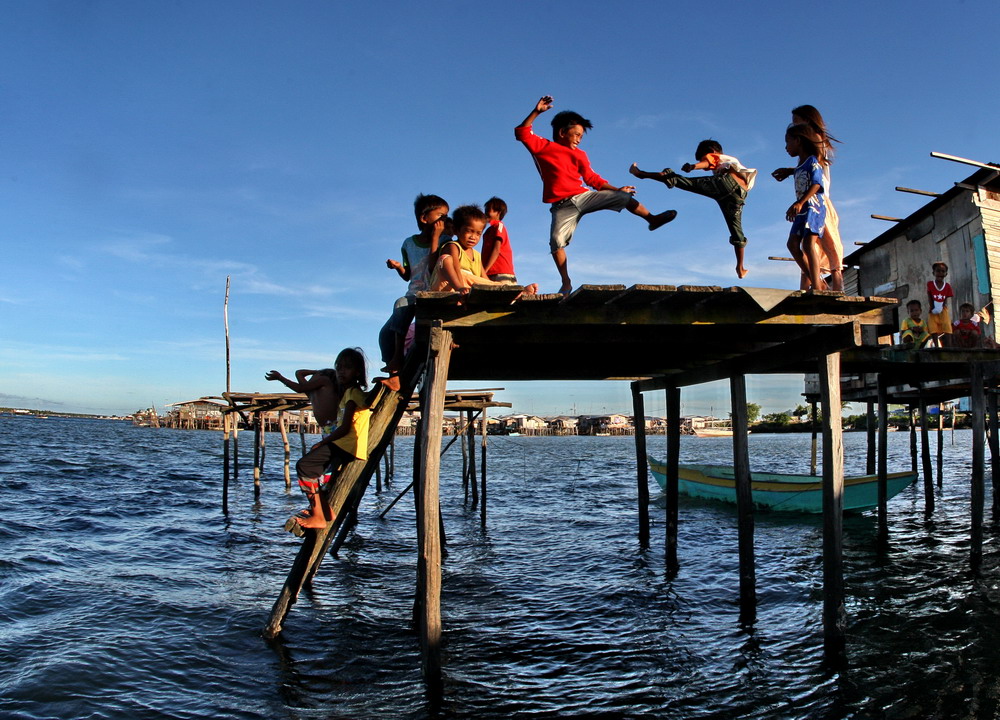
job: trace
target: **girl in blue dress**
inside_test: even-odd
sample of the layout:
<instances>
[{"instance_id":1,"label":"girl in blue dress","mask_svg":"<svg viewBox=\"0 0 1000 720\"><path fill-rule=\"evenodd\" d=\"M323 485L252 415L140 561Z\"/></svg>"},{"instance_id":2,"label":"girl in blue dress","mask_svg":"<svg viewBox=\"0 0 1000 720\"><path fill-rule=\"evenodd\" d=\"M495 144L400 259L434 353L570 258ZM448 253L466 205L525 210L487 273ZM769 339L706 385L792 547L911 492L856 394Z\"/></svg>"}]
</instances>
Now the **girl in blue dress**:
<instances>
[{"instance_id":1,"label":"girl in blue dress","mask_svg":"<svg viewBox=\"0 0 1000 720\"><path fill-rule=\"evenodd\" d=\"M787 246L793 258L809 281L809 289L824 289L821 274L820 239L826 220L824 173L825 145L822 138L806 125L792 125L785 131L786 151L790 156L798 158L799 164L794 171L796 202L791 205L786 213L786 219L792 223Z\"/></svg>"}]
</instances>

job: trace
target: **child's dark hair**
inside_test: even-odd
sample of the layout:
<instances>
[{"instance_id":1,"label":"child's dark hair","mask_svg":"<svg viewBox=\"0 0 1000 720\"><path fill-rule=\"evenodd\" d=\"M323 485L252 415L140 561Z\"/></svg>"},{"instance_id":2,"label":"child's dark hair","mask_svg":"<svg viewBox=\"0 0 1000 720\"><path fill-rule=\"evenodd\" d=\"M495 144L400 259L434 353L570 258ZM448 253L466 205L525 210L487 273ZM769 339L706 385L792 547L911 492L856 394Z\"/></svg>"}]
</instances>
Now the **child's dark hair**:
<instances>
[{"instance_id":1,"label":"child's dark hair","mask_svg":"<svg viewBox=\"0 0 1000 720\"><path fill-rule=\"evenodd\" d=\"M578 112L566 110L558 113L552 118L551 123L553 130L553 137L556 137L560 131L575 125L581 125L585 131L593 129L591 121L583 117Z\"/></svg>"},{"instance_id":2,"label":"child's dark hair","mask_svg":"<svg viewBox=\"0 0 1000 720\"><path fill-rule=\"evenodd\" d=\"M920 301L916 299L912 299L906 305L908 310L915 306L919 309L923 309Z\"/></svg>"},{"instance_id":3,"label":"child's dark hair","mask_svg":"<svg viewBox=\"0 0 1000 720\"><path fill-rule=\"evenodd\" d=\"M786 138L793 137L799 139L808 155L814 155L821 164L827 163L827 144L823 138L808 125L791 125L786 130Z\"/></svg>"},{"instance_id":4,"label":"child's dark hair","mask_svg":"<svg viewBox=\"0 0 1000 720\"><path fill-rule=\"evenodd\" d=\"M344 348L338 355L336 360L337 364L344 361L358 371L358 384L361 389L367 389L367 383L366 360L362 349L358 347L352 348Z\"/></svg>"},{"instance_id":5,"label":"child's dark hair","mask_svg":"<svg viewBox=\"0 0 1000 720\"><path fill-rule=\"evenodd\" d=\"M705 156L711 153L717 153L721 154L724 151L721 145L718 141L711 139L706 139L699 143L695 152L696 159L700 160Z\"/></svg>"},{"instance_id":6,"label":"child's dark hair","mask_svg":"<svg viewBox=\"0 0 1000 720\"><path fill-rule=\"evenodd\" d=\"M939 266L943 268L947 274L949 268L947 264L941 261L933 262L931 268L934 272Z\"/></svg>"},{"instance_id":7,"label":"child's dark hair","mask_svg":"<svg viewBox=\"0 0 1000 720\"><path fill-rule=\"evenodd\" d=\"M967 309L971 314L975 314L975 306L968 302L966 302L959 305L959 310L961 311Z\"/></svg>"},{"instance_id":8,"label":"child's dark hair","mask_svg":"<svg viewBox=\"0 0 1000 720\"><path fill-rule=\"evenodd\" d=\"M459 231L463 227L476 220L486 223L487 219L486 215L480 207L476 205L465 205L455 209L452 215L453 220L456 231Z\"/></svg>"},{"instance_id":9,"label":"child's dark hair","mask_svg":"<svg viewBox=\"0 0 1000 720\"><path fill-rule=\"evenodd\" d=\"M486 201L484 207L484 211L488 213L492 211L497 213L501 220L504 218L507 212L507 204L500 198L495 196Z\"/></svg>"},{"instance_id":10,"label":"child's dark hair","mask_svg":"<svg viewBox=\"0 0 1000 720\"><path fill-rule=\"evenodd\" d=\"M443 207L447 211L449 207L448 203L442 197L435 195L431 195L419 194L414 201L414 210L416 219L419 226L421 221L422 216L431 210Z\"/></svg>"}]
</instances>

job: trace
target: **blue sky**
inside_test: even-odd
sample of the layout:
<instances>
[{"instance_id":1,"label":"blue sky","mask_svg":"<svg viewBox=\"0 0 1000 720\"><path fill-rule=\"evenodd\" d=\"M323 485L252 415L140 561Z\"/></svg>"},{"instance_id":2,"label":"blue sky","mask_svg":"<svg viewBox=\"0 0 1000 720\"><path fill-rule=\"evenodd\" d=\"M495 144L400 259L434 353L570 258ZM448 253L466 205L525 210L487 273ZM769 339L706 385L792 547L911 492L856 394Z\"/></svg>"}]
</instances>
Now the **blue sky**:
<instances>
[{"instance_id":1,"label":"blue sky","mask_svg":"<svg viewBox=\"0 0 1000 720\"><path fill-rule=\"evenodd\" d=\"M232 276L230 303L234 391L278 391L262 377L267 370L330 365L339 348L361 345L377 370L377 331L405 286L383 263L415 229L411 202L420 191L441 194L454 206L500 195L511 207L507 219L519 277L554 292L559 282L547 251L548 215L536 171L511 131L543 93L590 118L596 127L582 142L595 168L613 182L625 185L630 162L652 169L688 162L698 141L711 136L761 175L746 208L748 286L795 287L798 277L791 265L765 259L783 254L792 189L766 175L787 162L782 137L792 106L808 102L820 108L842 144L833 171L833 189L847 250L887 228L870 213L905 217L922 199L893 191L896 184L942 192L971 169L928 157L932 150L988 161L998 160L1000 101L987 57L1000 20L1000 4L992 1L793 4L784 2L651 3L413 3L13 0L4 4L0 49L0 405L114 413L220 393L226 388L222 310L226 276ZM646 181L636 196L654 211L676 207L679 219L653 235L628 214L599 213L583 220L568 254L576 283L737 284L725 227L714 203ZM516 410L544 414L629 410L631 400L625 383L502 383ZM795 406L802 388L798 377L751 377L749 395L769 413ZM683 392L686 414L729 411L727 384ZM647 411L662 413L662 398L648 398Z\"/></svg>"}]
</instances>

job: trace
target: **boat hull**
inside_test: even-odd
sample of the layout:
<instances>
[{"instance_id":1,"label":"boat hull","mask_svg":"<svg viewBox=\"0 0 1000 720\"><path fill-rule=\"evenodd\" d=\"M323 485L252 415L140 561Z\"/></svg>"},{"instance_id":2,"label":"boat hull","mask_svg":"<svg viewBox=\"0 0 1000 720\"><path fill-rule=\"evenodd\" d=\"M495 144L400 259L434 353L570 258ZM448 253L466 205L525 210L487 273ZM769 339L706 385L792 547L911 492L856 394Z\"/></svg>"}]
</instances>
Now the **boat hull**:
<instances>
[{"instance_id":1,"label":"boat hull","mask_svg":"<svg viewBox=\"0 0 1000 720\"><path fill-rule=\"evenodd\" d=\"M822 477L752 472L751 477L752 498L756 505L782 511L822 513ZM678 467L678 491L688 496L736 503L734 469L729 466L687 464ZM876 507L878 502L878 490L877 475L847 477L844 480L844 511L860 511ZM915 481L916 472L898 472L887 475L887 497L891 499ZM662 490L666 487L666 464L649 457L649 467Z\"/></svg>"}]
</instances>

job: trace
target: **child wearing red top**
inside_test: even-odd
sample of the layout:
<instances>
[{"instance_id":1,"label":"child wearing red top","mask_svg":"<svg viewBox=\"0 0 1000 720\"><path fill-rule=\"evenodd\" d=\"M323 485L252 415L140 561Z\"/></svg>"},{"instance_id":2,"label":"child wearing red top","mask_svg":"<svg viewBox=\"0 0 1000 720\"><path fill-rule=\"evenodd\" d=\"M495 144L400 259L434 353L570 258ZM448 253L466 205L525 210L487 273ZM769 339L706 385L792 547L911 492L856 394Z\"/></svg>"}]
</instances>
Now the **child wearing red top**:
<instances>
[{"instance_id":1,"label":"child wearing red top","mask_svg":"<svg viewBox=\"0 0 1000 720\"><path fill-rule=\"evenodd\" d=\"M573 288L568 272L565 248L570 242L580 218L584 215L598 210L609 209L619 212L624 209L647 221L649 230L654 230L674 219L677 211L671 210L658 214L653 214L631 196L636 192L633 186L615 187L591 169L587 155L578 146L586 130L592 129L592 123L575 112L565 111L559 113L552 119L553 141L543 139L533 133L532 124L538 116L552 108L553 100L552 96L543 96L525 119L515 129L515 136L530 152L543 183L543 202L551 204L552 221L550 233L550 249L562 282L559 293L568 294ZM583 182L595 189L588 191Z\"/></svg>"},{"instance_id":2,"label":"child wearing red top","mask_svg":"<svg viewBox=\"0 0 1000 720\"><path fill-rule=\"evenodd\" d=\"M489 279L495 282L517 284L513 261L513 255L506 227L503 220L507 212L507 206L504 200L497 197L492 197L484 204L484 210L487 217L488 225L482 237L482 257L483 267Z\"/></svg>"},{"instance_id":3,"label":"child wearing red top","mask_svg":"<svg viewBox=\"0 0 1000 720\"><path fill-rule=\"evenodd\" d=\"M939 347L951 345L949 336L953 332L947 302L949 298L954 297L952 287L945 280L948 270L947 264L939 261L932 264L934 279L927 282L927 289L930 306L927 328L933 339Z\"/></svg>"}]
</instances>

